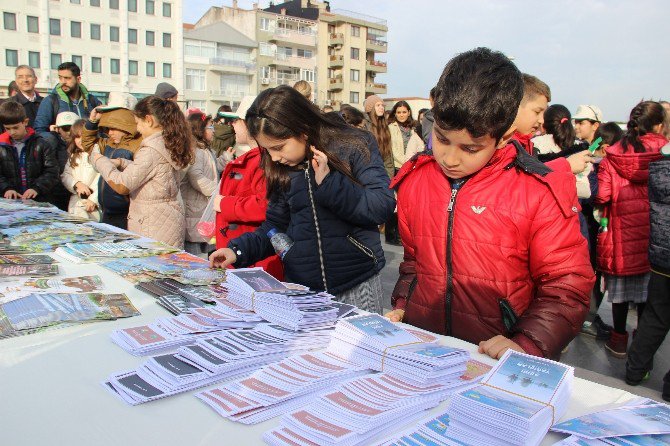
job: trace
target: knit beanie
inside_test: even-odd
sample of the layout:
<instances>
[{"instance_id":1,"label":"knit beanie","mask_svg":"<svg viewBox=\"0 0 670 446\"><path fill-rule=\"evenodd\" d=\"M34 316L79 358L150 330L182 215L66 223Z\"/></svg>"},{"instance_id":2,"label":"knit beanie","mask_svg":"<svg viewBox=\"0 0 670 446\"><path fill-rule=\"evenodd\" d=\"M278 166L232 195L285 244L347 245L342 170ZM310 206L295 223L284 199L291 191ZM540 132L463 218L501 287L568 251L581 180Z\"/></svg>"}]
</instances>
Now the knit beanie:
<instances>
[{"instance_id":1,"label":"knit beanie","mask_svg":"<svg viewBox=\"0 0 670 446\"><path fill-rule=\"evenodd\" d=\"M365 113L369 113L373 110L376 103L379 102L383 102L383 101L380 96L376 95L372 95L368 97L367 97L364 102L364 107Z\"/></svg>"}]
</instances>

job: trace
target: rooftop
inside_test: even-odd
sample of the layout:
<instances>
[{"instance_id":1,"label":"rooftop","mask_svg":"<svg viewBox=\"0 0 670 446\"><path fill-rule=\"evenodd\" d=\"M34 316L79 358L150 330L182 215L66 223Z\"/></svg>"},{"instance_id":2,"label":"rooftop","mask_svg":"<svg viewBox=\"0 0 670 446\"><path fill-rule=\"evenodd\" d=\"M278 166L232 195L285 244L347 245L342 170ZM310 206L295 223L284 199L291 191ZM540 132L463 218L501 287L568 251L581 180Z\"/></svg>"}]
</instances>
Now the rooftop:
<instances>
[{"instance_id":1,"label":"rooftop","mask_svg":"<svg viewBox=\"0 0 670 446\"><path fill-rule=\"evenodd\" d=\"M184 38L211 42L224 43L230 45L251 48L257 48L257 43L232 27L224 22L218 22L216 23L188 30L187 31L185 26Z\"/></svg>"}]
</instances>

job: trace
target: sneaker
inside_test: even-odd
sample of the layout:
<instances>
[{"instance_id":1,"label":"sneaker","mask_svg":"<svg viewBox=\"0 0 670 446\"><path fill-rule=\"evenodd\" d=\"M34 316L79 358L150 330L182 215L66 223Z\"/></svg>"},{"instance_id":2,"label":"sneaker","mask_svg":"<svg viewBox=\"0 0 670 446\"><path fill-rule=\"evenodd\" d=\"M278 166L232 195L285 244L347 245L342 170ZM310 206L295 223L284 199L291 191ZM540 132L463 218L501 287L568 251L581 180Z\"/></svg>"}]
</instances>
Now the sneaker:
<instances>
[{"instance_id":1,"label":"sneaker","mask_svg":"<svg viewBox=\"0 0 670 446\"><path fill-rule=\"evenodd\" d=\"M610 339L606 343L605 347L614 357L622 359L626 357L628 341L628 332L622 333L618 333L612 330Z\"/></svg>"},{"instance_id":2,"label":"sneaker","mask_svg":"<svg viewBox=\"0 0 670 446\"><path fill-rule=\"evenodd\" d=\"M627 374L629 373L626 374L625 381L628 385L632 386L636 386L640 384L644 381L648 380L650 376L650 372L646 372L644 376L640 379L634 379Z\"/></svg>"},{"instance_id":3,"label":"sneaker","mask_svg":"<svg viewBox=\"0 0 670 446\"><path fill-rule=\"evenodd\" d=\"M583 327L582 325L581 333L596 338L596 340L607 340L610 338L610 334L613 328L607 324L606 324L597 314L592 322L584 322Z\"/></svg>"}]
</instances>

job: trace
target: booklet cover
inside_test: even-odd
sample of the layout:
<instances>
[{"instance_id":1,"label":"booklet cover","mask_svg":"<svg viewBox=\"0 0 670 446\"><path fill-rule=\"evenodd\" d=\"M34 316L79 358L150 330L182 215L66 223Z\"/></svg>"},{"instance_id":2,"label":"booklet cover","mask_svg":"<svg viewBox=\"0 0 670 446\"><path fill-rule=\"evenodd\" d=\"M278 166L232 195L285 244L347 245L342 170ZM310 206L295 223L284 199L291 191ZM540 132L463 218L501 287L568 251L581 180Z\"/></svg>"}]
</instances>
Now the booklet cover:
<instances>
[{"instance_id":1,"label":"booklet cover","mask_svg":"<svg viewBox=\"0 0 670 446\"><path fill-rule=\"evenodd\" d=\"M0 264L0 278L15 277L23 276L42 277L58 275L58 266L56 265L41 264L21 265L4 265Z\"/></svg>"},{"instance_id":2,"label":"booklet cover","mask_svg":"<svg viewBox=\"0 0 670 446\"><path fill-rule=\"evenodd\" d=\"M420 339L389 320L379 315L372 314L368 315L349 318L339 323L347 323L358 329L364 334L388 346L394 346L408 343L421 342Z\"/></svg>"},{"instance_id":3,"label":"booklet cover","mask_svg":"<svg viewBox=\"0 0 670 446\"><path fill-rule=\"evenodd\" d=\"M99 276L82 276L81 277L47 278L24 279L12 281L0 282L0 304L6 303L21 297L34 293L87 293L103 289L104 286Z\"/></svg>"},{"instance_id":4,"label":"booklet cover","mask_svg":"<svg viewBox=\"0 0 670 446\"><path fill-rule=\"evenodd\" d=\"M552 427L553 431L577 435L589 439L596 439L636 435L670 434L670 406L663 404L654 404L641 406L626 406L589 414L559 423Z\"/></svg>"},{"instance_id":5,"label":"booklet cover","mask_svg":"<svg viewBox=\"0 0 670 446\"><path fill-rule=\"evenodd\" d=\"M0 265L22 265L45 264L51 264L55 262L53 258L48 255L44 254L29 255L11 254L7 254L3 255L0 255Z\"/></svg>"}]
</instances>

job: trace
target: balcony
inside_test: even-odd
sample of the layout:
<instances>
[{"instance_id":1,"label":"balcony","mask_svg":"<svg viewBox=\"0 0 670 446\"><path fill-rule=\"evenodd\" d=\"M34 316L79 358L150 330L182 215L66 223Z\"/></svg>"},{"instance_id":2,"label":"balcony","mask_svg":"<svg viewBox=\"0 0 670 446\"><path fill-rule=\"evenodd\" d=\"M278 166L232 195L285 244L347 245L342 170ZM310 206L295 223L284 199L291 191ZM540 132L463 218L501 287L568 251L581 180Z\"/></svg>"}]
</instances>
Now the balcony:
<instances>
[{"instance_id":1,"label":"balcony","mask_svg":"<svg viewBox=\"0 0 670 446\"><path fill-rule=\"evenodd\" d=\"M388 45L386 41L373 39L367 39L366 42L366 49L372 51L376 52L385 53L389 50L387 50L387 45Z\"/></svg>"},{"instance_id":2,"label":"balcony","mask_svg":"<svg viewBox=\"0 0 670 446\"><path fill-rule=\"evenodd\" d=\"M344 44L344 34L342 33L331 33L329 36L329 40L328 45L331 46L340 45L340 46Z\"/></svg>"},{"instance_id":3,"label":"balcony","mask_svg":"<svg viewBox=\"0 0 670 446\"><path fill-rule=\"evenodd\" d=\"M249 94L248 92L227 90L209 90L209 99L213 101L241 100L244 96Z\"/></svg>"},{"instance_id":4,"label":"balcony","mask_svg":"<svg viewBox=\"0 0 670 446\"><path fill-rule=\"evenodd\" d=\"M342 76L337 76L329 79L328 90L342 90L343 88L343 80Z\"/></svg>"},{"instance_id":5,"label":"balcony","mask_svg":"<svg viewBox=\"0 0 670 446\"><path fill-rule=\"evenodd\" d=\"M387 86L386 84L378 83L366 83L366 87L365 89L366 93L379 94L386 94L387 92Z\"/></svg>"},{"instance_id":6,"label":"balcony","mask_svg":"<svg viewBox=\"0 0 670 446\"><path fill-rule=\"evenodd\" d=\"M278 86L281 85L288 85L292 86L299 80L299 76L300 75L297 74L293 75L278 75L276 78L272 78L272 82Z\"/></svg>"},{"instance_id":7,"label":"balcony","mask_svg":"<svg viewBox=\"0 0 670 446\"><path fill-rule=\"evenodd\" d=\"M342 67L344 62L344 57L341 55L331 55L329 59L328 66L329 68Z\"/></svg>"},{"instance_id":8,"label":"balcony","mask_svg":"<svg viewBox=\"0 0 670 446\"><path fill-rule=\"evenodd\" d=\"M316 35L311 32L302 32L295 30L280 28L276 28L272 35L268 40L271 41L316 47Z\"/></svg>"},{"instance_id":9,"label":"balcony","mask_svg":"<svg viewBox=\"0 0 670 446\"><path fill-rule=\"evenodd\" d=\"M387 71L387 64L388 63L375 60L367 60L366 63L366 71L368 71L378 73L386 73Z\"/></svg>"},{"instance_id":10,"label":"balcony","mask_svg":"<svg viewBox=\"0 0 670 446\"><path fill-rule=\"evenodd\" d=\"M241 61L235 60L216 57L217 58L210 58L209 61L210 69L214 71L235 73L242 74L252 74L255 70L256 66L254 62L248 61Z\"/></svg>"},{"instance_id":11,"label":"balcony","mask_svg":"<svg viewBox=\"0 0 670 446\"><path fill-rule=\"evenodd\" d=\"M316 57L307 58L295 56L288 56L284 54L278 53L274 55L274 59L269 65L276 65L289 67L303 69L309 69L313 70L316 66Z\"/></svg>"}]
</instances>

